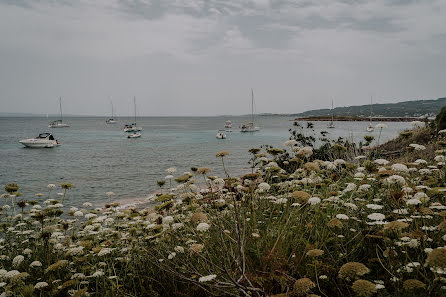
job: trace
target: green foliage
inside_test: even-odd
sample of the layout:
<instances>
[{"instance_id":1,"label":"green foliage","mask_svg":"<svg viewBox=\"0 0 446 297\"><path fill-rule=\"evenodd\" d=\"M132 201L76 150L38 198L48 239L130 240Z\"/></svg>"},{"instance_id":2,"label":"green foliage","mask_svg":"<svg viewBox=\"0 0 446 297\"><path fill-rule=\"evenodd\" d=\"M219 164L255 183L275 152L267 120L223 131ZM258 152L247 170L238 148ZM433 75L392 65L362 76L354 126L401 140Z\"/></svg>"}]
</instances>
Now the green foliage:
<instances>
[{"instance_id":1,"label":"green foliage","mask_svg":"<svg viewBox=\"0 0 446 297\"><path fill-rule=\"evenodd\" d=\"M441 109L440 113L436 116L435 122L437 130L441 130L446 129L446 106L443 106Z\"/></svg>"}]
</instances>

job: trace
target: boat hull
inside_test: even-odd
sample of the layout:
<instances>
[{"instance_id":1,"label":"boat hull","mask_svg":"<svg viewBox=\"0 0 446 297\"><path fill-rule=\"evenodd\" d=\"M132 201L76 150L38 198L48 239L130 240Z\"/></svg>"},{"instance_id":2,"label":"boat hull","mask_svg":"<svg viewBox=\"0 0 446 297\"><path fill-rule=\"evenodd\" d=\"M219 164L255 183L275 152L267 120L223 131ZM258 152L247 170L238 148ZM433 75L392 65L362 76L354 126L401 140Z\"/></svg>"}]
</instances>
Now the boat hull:
<instances>
[{"instance_id":1,"label":"boat hull","mask_svg":"<svg viewBox=\"0 0 446 297\"><path fill-rule=\"evenodd\" d=\"M57 142L58 141L41 141L34 139L29 139L25 140L22 140L18 142L20 143L26 147L31 148L51 148L55 147L59 145Z\"/></svg>"},{"instance_id":2,"label":"boat hull","mask_svg":"<svg viewBox=\"0 0 446 297\"><path fill-rule=\"evenodd\" d=\"M133 127L131 128L124 128L124 132L138 132L142 131L142 128L138 127Z\"/></svg>"},{"instance_id":3,"label":"boat hull","mask_svg":"<svg viewBox=\"0 0 446 297\"><path fill-rule=\"evenodd\" d=\"M50 128L62 128L71 127L67 124L64 124L52 125L51 124L47 126Z\"/></svg>"},{"instance_id":4,"label":"boat hull","mask_svg":"<svg viewBox=\"0 0 446 297\"><path fill-rule=\"evenodd\" d=\"M239 131L244 133L249 132L256 132L260 131L260 128L259 127L256 127L252 128L243 128Z\"/></svg>"},{"instance_id":5,"label":"boat hull","mask_svg":"<svg viewBox=\"0 0 446 297\"><path fill-rule=\"evenodd\" d=\"M140 138L141 136L141 134L139 133L136 133L128 135L128 138Z\"/></svg>"}]
</instances>

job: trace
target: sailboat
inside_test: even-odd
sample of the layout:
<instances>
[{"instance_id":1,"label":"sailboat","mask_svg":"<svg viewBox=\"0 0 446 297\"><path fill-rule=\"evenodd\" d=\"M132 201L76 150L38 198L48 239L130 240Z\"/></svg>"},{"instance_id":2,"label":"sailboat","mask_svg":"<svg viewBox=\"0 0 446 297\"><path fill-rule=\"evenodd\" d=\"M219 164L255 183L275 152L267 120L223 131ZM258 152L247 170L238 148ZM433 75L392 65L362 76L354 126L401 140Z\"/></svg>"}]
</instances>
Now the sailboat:
<instances>
[{"instance_id":1,"label":"sailboat","mask_svg":"<svg viewBox=\"0 0 446 297\"><path fill-rule=\"evenodd\" d=\"M141 137L141 134L137 132L143 131L141 127L137 127L136 120L136 97L134 97L134 122L129 125L125 125L124 130L124 132L132 132L132 134L130 134L129 133L128 138L136 138Z\"/></svg>"},{"instance_id":2,"label":"sailboat","mask_svg":"<svg viewBox=\"0 0 446 297\"><path fill-rule=\"evenodd\" d=\"M62 98L60 96L59 100L60 104L60 119L55 121L51 122L48 127L53 128L60 128L69 127L69 125L65 123L63 123L62 105L61 102L62 102Z\"/></svg>"},{"instance_id":3,"label":"sailboat","mask_svg":"<svg viewBox=\"0 0 446 297\"><path fill-rule=\"evenodd\" d=\"M255 132L260 130L260 128L255 126L254 121L254 98L253 89L251 89L251 121L245 124L242 124L240 127L240 132Z\"/></svg>"},{"instance_id":4,"label":"sailboat","mask_svg":"<svg viewBox=\"0 0 446 297\"><path fill-rule=\"evenodd\" d=\"M112 109L111 117L108 119L106 121L107 124L115 124L117 122L114 118L114 112L113 105L112 101L110 101Z\"/></svg>"},{"instance_id":5,"label":"sailboat","mask_svg":"<svg viewBox=\"0 0 446 297\"><path fill-rule=\"evenodd\" d=\"M332 102L332 106L331 110L332 112L331 121L327 127L330 128L335 128L334 121L333 106L333 99Z\"/></svg>"},{"instance_id":6,"label":"sailboat","mask_svg":"<svg viewBox=\"0 0 446 297\"><path fill-rule=\"evenodd\" d=\"M374 131L374 127L372 123L372 96L371 98L370 109L369 124L367 128L366 129L367 132L372 132Z\"/></svg>"}]
</instances>

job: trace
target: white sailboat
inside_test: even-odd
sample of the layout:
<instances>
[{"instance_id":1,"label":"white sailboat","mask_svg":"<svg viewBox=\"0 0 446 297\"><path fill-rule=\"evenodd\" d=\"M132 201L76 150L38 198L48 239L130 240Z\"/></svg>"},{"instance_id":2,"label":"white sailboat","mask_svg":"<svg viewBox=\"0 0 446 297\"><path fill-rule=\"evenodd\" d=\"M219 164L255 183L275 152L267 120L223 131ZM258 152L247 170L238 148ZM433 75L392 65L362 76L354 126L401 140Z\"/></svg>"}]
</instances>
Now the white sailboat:
<instances>
[{"instance_id":1,"label":"white sailboat","mask_svg":"<svg viewBox=\"0 0 446 297\"><path fill-rule=\"evenodd\" d=\"M106 121L107 124L115 124L117 122L114 118L114 112L113 105L112 101L110 101L112 110L111 117L108 119Z\"/></svg>"},{"instance_id":2,"label":"white sailboat","mask_svg":"<svg viewBox=\"0 0 446 297\"><path fill-rule=\"evenodd\" d=\"M333 99L332 102L331 112L332 111L331 121L327 127L330 128L335 128L334 121L333 105Z\"/></svg>"},{"instance_id":3,"label":"white sailboat","mask_svg":"<svg viewBox=\"0 0 446 297\"><path fill-rule=\"evenodd\" d=\"M133 134L129 134L128 137L129 138L137 138L141 137L141 134L137 132L143 131L142 130L142 128L137 126L136 119L136 97L134 97L134 122L129 125L125 125L124 130L124 132L130 132Z\"/></svg>"},{"instance_id":4,"label":"white sailboat","mask_svg":"<svg viewBox=\"0 0 446 297\"><path fill-rule=\"evenodd\" d=\"M242 124L240 127L240 132L256 132L260 130L260 127L255 126L254 119L254 98L253 89L251 89L251 111L251 121L245 124Z\"/></svg>"},{"instance_id":5,"label":"white sailboat","mask_svg":"<svg viewBox=\"0 0 446 297\"><path fill-rule=\"evenodd\" d=\"M61 105L62 100L60 96L59 100L60 104L60 119L55 121L51 122L48 127L51 128L60 128L69 127L69 125L65 123L63 123L62 105L62 103Z\"/></svg>"},{"instance_id":6,"label":"white sailboat","mask_svg":"<svg viewBox=\"0 0 446 297\"><path fill-rule=\"evenodd\" d=\"M367 128L366 129L367 132L372 132L374 131L374 127L372 123L372 96L371 98L370 109L369 124Z\"/></svg>"}]
</instances>

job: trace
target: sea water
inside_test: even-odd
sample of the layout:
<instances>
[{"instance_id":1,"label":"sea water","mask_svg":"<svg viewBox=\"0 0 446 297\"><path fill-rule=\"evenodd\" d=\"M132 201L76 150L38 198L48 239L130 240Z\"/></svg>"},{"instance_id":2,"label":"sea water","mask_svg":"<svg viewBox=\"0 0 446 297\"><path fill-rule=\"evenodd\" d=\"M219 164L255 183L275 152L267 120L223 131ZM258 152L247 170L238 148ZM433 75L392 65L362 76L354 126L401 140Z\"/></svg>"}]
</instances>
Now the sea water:
<instances>
[{"instance_id":1,"label":"sea water","mask_svg":"<svg viewBox=\"0 0 446 297\"><path fill-rule=\"evenodd\" d=\"M122 129L124 125L132 122L133 118L118 118L117 124L105 124L106 117L68 117L63 120L71 126L67 128L48 128L48 124L52 119L32 117L0 117L0 187L10 182L17 182L23 195L20 199L46 199L47 195L41 198L34 197L36 193L48 193L47 185L51 183L56 184L59 188L52 193L52 198L57 198L57 193L62 191L58 186L63 182L73 183L74 187L69 191L64 205L78 206L87 201L99 206L109 201L106 192L111 191L115 193L113 200L132 201L137 198L143 198L157 190L156 180L163 180L167 174L166 169L174 166L177 170L176 177L192 167L210 167L212 175L224 176L220 159L215 157L216 152L227 150L229 154L225 159L225 164L228 171L233 176L250 172L248 149L262 145L270 145L281 148L290 135L288 130L293 128L293 118L284 116L257 116L256 125L261 127L260 132L248 133L241 133L237 127L242 123L249 121L250 117L138 117L138 125L143 127L142 138L128 139ZM380 128L371 133L364 132L369 122L335 122L336 129L327 129L327 122L313 122L316 135L321 131L329 132L328 137L335 139L342 137L358 142L367 134L374 135L377 140ZM34 137L43 132L50 132L63 144L57 148L37 149L24 148L18 141L22 139ZM380 142L393 138L400 132L411 127L410 123L390 122L382 131ZM222 129L226 120L233 121L233 132L226 132L227 138L223 140L216 138L217 129Z\"/></svg>"}]
</instances>

